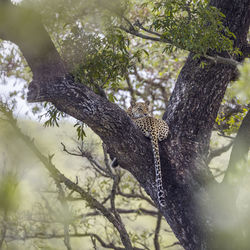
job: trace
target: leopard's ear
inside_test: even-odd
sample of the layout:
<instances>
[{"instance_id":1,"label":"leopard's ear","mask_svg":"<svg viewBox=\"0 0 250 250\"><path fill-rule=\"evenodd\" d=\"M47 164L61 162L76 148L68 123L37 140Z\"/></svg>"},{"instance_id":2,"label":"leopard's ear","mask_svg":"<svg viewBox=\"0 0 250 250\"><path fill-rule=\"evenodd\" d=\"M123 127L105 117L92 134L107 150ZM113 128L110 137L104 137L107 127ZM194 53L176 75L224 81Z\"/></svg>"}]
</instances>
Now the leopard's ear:
<instances>
[{"instance_id":1,"label":"leopard's ear","mask_svg":"<svg viewBox=\"0 0 250 250\"><path fill-rule=\"evenodd\" d=\"M136 105L136 101L132 100L131 99L131 103L130 103L132 107Z\"/></svg>"},{"instance_id":2,"label":"leopard's ear","mask_svg":"<svg viewBox=\"0 0 250 250\"><path fill-rule=\"evenodd\" d=\"M148 107L150 103L148 100L147 101L146 99L145 103Z\"/></svg>"}]
</instances>

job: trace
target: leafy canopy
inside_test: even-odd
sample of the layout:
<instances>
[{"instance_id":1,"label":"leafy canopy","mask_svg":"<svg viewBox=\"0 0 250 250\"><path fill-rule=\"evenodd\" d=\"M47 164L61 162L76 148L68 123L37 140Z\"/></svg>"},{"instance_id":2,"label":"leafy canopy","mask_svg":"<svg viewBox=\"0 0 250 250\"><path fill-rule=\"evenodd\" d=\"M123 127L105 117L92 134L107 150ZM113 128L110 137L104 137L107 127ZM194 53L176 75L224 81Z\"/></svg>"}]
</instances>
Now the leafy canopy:
<instances>
[{"instance_id":1,"label":"leafy canopy","mask_svg":"<svg viewBox=\"0 0 250 250\"><path fill-rule=\"evenodd\" d=\"M218 52L226 51L230 53L236 52L233 47L233 41L230 39L235 38L233 33L229 31L229 29L223 26L223 22L225 15L216 8L209 5L207 0L195 0L191 1L173 0L160 0L156 1L147 1L142 5L150 10L152 16L150 18L146 18L147 24L150 30L158 31L162 39L168 42L165 49L168 52L172 52L173 48L178 48L190 51L200 55L207 54L209 50L214 50Z\"/></svg>"},{"instance_id":2,"label":"leafy canopy","mask_svg":"<svg viewBox=\"0 0 250 250\"><path fill-rule=\"evenodd\" d=\"M91 1L87 0L52 0L23 0L21 4L33 9L39 13L53 41L70 71L78 81L89 86L97 93L106 95L110 101L118 101L122 99L118 89L138 88L133 94L138 96L141 89L144 91L153 87L148 88L144 80L140 80L137 73L143 73L145 80L164 71L173 72L166 66L175 49L180 52L184 50L193 52L198 56L206 54L211 51L221 52L225 51L231 54L238 51L233 46L234 35L228 29L223 26L224 14L214 7L208 5L208 0L193 1L171 0L142 1L136 0L118 0L114 1L100 0ZM163 43L158 43L147 40L139 39L129 35L121 29L122 25L130 30L131 26L138 32L159 38ZM48 105L44 107L48 112L49 119L46 125L57 124L58 118L62 115L54 108ZM7 67L14 65L10 72L21 72L17 70L24 58L15 66L10 59L4 61L0 55L0 60ZM165 100L171 93L164 93ZM127 79L132 82L132 86L128 86ZM173 86L164 86L164 89L171 89ZM158 106L165 107L160 102ZM160 93L156 92L153 98ZM168 82L174 83L174 79ZM155 88L159 88L156 83ZM165 59L161 59L164 55Z\"/></svg>"}]
</instances>

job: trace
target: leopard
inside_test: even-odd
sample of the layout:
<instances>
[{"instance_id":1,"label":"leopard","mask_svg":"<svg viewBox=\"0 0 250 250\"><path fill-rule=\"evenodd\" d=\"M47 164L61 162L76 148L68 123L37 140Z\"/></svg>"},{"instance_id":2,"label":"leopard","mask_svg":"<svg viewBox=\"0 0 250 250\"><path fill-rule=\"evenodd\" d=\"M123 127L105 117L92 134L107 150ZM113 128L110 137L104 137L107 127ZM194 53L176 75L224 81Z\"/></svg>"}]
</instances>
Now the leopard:
<instances>
[{"instance_id":1,"label":"leopard","mask_svg":"<svg viewBox=\"0 0 250 250\"><path fill-rule=\"evenodd\" d=\"M146 137L150 138L153 154L155 173L155 179L157 191L157 195L158 201L161 207L165 207L166 205L165 193L164 192L162 180L161 166L159 150L159 142L164 140L168 137L169 131L169 126L164 120L158 119L152 116L149 110L149 101L143 102L136 102L132 101L131 106L127 109L127 113L130 118Z\"/></svg>"}]
</instances>

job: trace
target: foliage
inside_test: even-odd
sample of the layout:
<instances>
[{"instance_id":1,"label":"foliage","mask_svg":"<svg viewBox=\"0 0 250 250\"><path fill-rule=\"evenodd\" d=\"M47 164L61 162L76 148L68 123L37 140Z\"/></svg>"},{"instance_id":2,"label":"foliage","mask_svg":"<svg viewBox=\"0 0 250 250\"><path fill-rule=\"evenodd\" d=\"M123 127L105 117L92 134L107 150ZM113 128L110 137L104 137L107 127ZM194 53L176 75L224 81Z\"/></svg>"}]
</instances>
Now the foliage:
<instances>
[{"instance_id":1,"label":"foliage","mask_svg":"<svg viewBox=\"0 0 250 250\"><path fill-rule=\"evenodd\" d=\"M44 105L44 108L47 109L47 112L40 116L40 120L41 119L44 117L48 117L48 118L44 123L44 127L51 127L55 126L59 127L59 120L62 118L66 117L66 114L62 112L57 110L54 106L49 103L46 102ZM86 135L85 131L84 130L85 125L83 122L77 121L76 121L74 125L75 129L76 127L76 132L78 140L83 140Z\"/></svg>"},{"instance_id":2,"label":"foliage","mask_svg":"<svg viewBox=\"0 0 250 250\"><path fill-rule=\"evenodd\" d=\"M237 133L243 119L247 113L249 109L247 106L241 106L239 103L240 108L238 109L236 109L236 111L228 114L221 111L218 115L216 119L216 124L220 132L223 134L229 135ZM224 106L224 109L226 109L226 106Z\"/></svg>"},{"instance_id":3,"label":"foliage","mask_svg":"<svg viewBox=\"0 0 250 250\"><path fill-rule=\"evenodd\" d=\"M59 122L60 117L65 117L66 115L62 112L58 111L54 106L47 102L45 102L44 107L47 111L46 113L40 116L40 120L44 115L44 117L48 117L48 121L47 119L44 123L45 128L46 127L53 126L57 125L55 126L59 127L58 120Z\"/></svg>"},{"instance_id":4,"label":"foliage","mask_svg":"<svg viewBox=\"0 0 250 250\"><path fill-rule=\"evenodd\" d=\"M217 117L216 122L216 126L222 134L230 135L236 133L243 119L247 113L250 107L249 99L250 99L249 77L250 75L250 65L249 60L246 60L242 66L239 66L239 71L240 75L237 81L231 83L226 93L225 98L221 106L220 111Z\"/></svg>"},{"instance_id":5,"label":"foliage","mask_svg":"<svg viewBox=\"0 0 250 250\"><path fill-rule=\"evenodd\" d=\"M85 127L84 123L83 123L79 121L75 123L74 127L76 127L77 135L77 139L82 141L84 138L85 136L86 138L86 134L84 130L84 125Z\"/></svg>"},{"instance_id":6,"label":"foliage","mask_svg":"<svg viewBox=\"0 0 250 250\"><path fill-rule=\"evenodd\" d=\"M31 75L31 71L22 55L21 54L19 48L15 45L7 41L2 41L0 38L0 74L3 79L8 77L15 76L16 78L20 78L26 80L30 79Z\"/></svg>"},{"instance_id":7,"label":"foliage","mask_svg":"<svg viewBox=\"0 0 250 250\"><path fill-rule=\"evenodd\" d=\"M118 29L110 29L105 37L95 34L87 34L80 28L76 27L72 27L71 32L65 39L62 44L62 53L67 64L71 69L73 74L78 81L90 86L104 88L104 89L109 88L115 89L119 86L119 82L129 71L133 64L127 49L129 45L129 40L124 37ZM99 89L95 89L97 93Z\"/></svg>"},{"instance_id":8,"label":"foliage","mask_svg":"<svg viewBox=\"0 0 250 250\"><path fill-rule=\"evenodd\" d=\"M216 8L209 5L209 1L192 1L172 0L168 1L162 0L156 1L147 1L141 6L150 8L153 17L148 21L148 26L161 34L161 38L166 40L168 43L165 48L166 52L171 53L175 48L179 48L194 52L199 55L203 55L207 54L209 50L214 50L218 52L227 51L232 54L234 51L232 38L236 37L229 29L224 27L223 22L225 15Z\"/></svg>"},{"instance_id":9,"label":"foliage","mask_svg":"<svg viewBox=\"0 0 250 250\"><path fill-rule=\"evenodd\" d=\"M126 1L119 0L110 2L104 0L92 1L86 0L82 1L76 0L73 5L71 0L61 1L57 0L53 1L43 0L35 1L23 0L22 5L33 9L39 13L56 46L63 57L67 65L77 80L89 86L97 93L101 95L106 95L109 100L118 103L125 108L128 104L127 97L147 99L155 104L153 109L163 111L170 95L178 70L182 64L182 59L173 52L173 48L180 48L200 54L205 54L210 49L233 52L232 43L233 34L222 26L224 15L214 8L209 6L207 1L183 1L177 0L152 2L148 1L141 2L136 0ZM170 43L157 43L130 37L119 29L120 25L126 25L125 15L132 23L137 21L160 33L162 38L167 39ZM52 115L49 124L53 125L56 113L46 106L47 113ZM9 61L14 60L14 66L17 62L12 53L8 54ZM24 71L19 68L15 67L14 73L20 75ZM33 112L44 112L37 105ZM20 60L19 65L25 62ZM30 78L25 77L28 82ZM60 113L56 116L60 118ZM183 54L179 51L179 55Z\"/></svg>"}]
</instances>

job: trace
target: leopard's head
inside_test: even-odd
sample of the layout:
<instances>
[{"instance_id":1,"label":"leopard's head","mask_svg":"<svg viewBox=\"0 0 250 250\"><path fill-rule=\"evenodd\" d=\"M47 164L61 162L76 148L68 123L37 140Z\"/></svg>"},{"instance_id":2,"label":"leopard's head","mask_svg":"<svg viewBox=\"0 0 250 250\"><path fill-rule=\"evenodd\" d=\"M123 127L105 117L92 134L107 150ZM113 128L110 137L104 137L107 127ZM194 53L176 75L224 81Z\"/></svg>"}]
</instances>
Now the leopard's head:
<instances>
[{"instance_id":1,"label":"leopard's head","mask_svg":"<svg viewBox=\"0 0 250 250\"><path fill-rule=\"evenodd\" d=\"M150 115L149 108L149 102L147 101L145 102L131 102L131 113L134 119L135 118L139 118L143 117L148 116Z\"/></svg>"}]
</instances>

